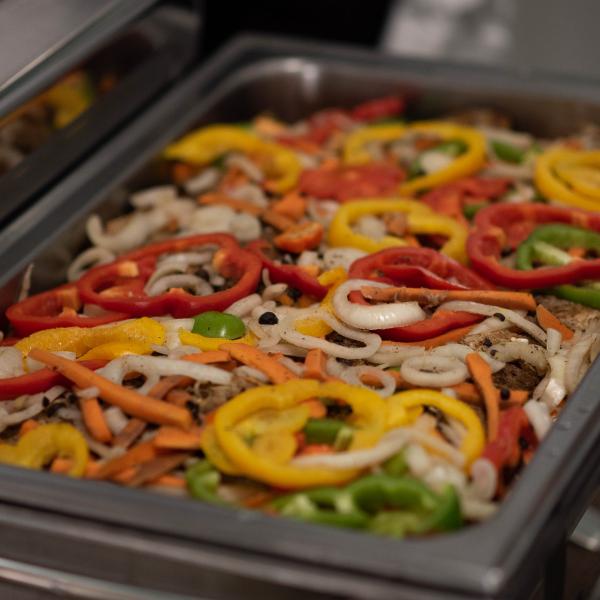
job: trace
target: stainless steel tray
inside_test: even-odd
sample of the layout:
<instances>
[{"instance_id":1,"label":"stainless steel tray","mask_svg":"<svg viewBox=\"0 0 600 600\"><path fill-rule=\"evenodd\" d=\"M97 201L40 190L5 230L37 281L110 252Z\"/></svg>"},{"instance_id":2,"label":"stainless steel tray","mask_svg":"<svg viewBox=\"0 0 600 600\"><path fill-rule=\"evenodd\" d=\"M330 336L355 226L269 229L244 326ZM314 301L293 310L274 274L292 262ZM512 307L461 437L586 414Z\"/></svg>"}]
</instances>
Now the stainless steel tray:
<instances>
[{"instance_id":1,"label":"stainless steel tray","mask_svg":"<svg viewBox=\"0 0 600 600\"><path fill-rule=\"evenodd\" d=\"M4 535L3 553L8 559L148 588L215 598L296 595L307 589L314 595L374 598L524 598L532 591L548 558L569 532L585 507L600 470L600 363L589 372L498 513L490 522L452 534L425 539L398 541L289 521L243 510L235 511L95 482L71 480L48 474L0 467L0 527ZM8 302L23 266L35 259L38 284L54 284L73 255L83 247L83 223L93 209L110 216L124 206L124 190L161 181L160 148L190 127L216 120L241 121L260 111L270 110L287 119L297 119L324 105L349 105L379 94L404 92L412 94L414 115L429 116L453 108L477 105L495 106L514 115L517 126L548 135L570 132L579 122L600 121L598 87L592 83L510 71L499 71L383 57L377 54L324 45L248 37L238 39L153 105L6 229L0 237L0 282L3 302Z\"/></svg>"},{"instance_id":2,"label":"stainless steel tray","mask_svg":"<svg viewBox=\"0 0 600 600\"><path fill-rule=\"evenodd\" d=\"M56 7L47 3L40 6L38 0L28 0L21 5L11 2L0 5L0 23L7 12L23 19L25 9L40 12L43 20L44 7L52 6L61 15L61 9L74 8L74 17L79 17L83 22L63 40L58 41L37 60L5 90L0 85L0 116L5 116L2 107L11 105L15 98L30 100L32 96L23 95L43 84L48 86L77 66L81 67L92 77L97 79L105 73L116 76L116 84L111 90L95 99L91 106L68 125L51 133L48 138L17 165L0 176L0 226L28 206L70 167L87 154L129 117L146 104L162 89L189 66L196 51L199 25L198 17L189 6L136 0L132 3L110 2L101 10L88 2L72 7L72 2L62 2ZM50 34L60 24L51 19L43 33ZM24 26L10 22L20 31ZM32 30L36 30L33 18Z\"/></svg>"}]
</instances>

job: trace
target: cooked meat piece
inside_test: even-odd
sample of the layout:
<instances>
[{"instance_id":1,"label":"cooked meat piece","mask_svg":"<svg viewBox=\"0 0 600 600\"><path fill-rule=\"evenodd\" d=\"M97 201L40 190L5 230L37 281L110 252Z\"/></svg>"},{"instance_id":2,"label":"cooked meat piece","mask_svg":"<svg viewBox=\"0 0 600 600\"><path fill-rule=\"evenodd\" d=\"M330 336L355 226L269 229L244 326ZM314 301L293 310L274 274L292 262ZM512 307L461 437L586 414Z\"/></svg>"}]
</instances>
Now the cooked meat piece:
<instances>
[{"instance_id":1,"label":"cooked meat piece","mask_svg":"<svg viewBox=\"0 0 600 600\"><path fill-rule=\"evenodd\" d=\"M535 297L538 303L544 306L549 310L567 326L573 330L582 330L588 333L600 331L600 311L573 302L548 295L540 295Z\"/></svg>"},{"instance_id":2,"label":"cooked meat piece","mask_svg":"<svg viewBox=\"0 0 600 600\"><path fill-rule=\"evenodd\" d=\"M505 367L500 371L492 376L494 383L498 388L506 387L510 389L519 389L531 391L535 388L542 378L531 365L522 361L516 361L513 363L507 363Z\"/></svg>"}]
</instances>

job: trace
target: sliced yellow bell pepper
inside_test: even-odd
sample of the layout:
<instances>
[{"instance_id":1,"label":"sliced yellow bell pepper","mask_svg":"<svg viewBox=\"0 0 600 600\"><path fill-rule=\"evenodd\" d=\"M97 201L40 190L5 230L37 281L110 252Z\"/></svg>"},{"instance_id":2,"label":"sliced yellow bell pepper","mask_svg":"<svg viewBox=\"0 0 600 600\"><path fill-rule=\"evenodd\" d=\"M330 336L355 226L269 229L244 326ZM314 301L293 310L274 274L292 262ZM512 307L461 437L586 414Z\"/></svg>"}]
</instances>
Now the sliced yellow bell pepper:
<instances>
[{"instance_id":1,"label":"sliced yellow bell pepper","mask_svg":"<svg viewBox=\"0 0 600 600\"><path fill-rule=\"evenodd\" d=\"M297 406L307 399L313 397L333 398L342 400L352 407L352 424L356 428L349 449L353 450L372 446L379 440L384 431L387 418L387 408L383 400L373 391L336 382L319 383L313 380L294 380L274 386L263 386L245 391L219 408L215 413L214 425L219 445L233 464L246 476L279 487L294 489L322 485L333 485L347 481L359 474L354 470L335 470L323 468L303 468L280 462L283 451L272 457L257 453L237 430L238 424L255 414L268 409L279 411L285 411Z\"/></svg>"},{"instance_id":2,"label":"sliced yellow bell pepper","mask_svg":"<svg viewBox=\"0 0 600 600\"><path fill-rule=\"evenodd\" d=\"M397 212L406 213L409 231L414 234L440 234L449 238L439 251L463 263L467 260L465 246L468 233L466 227L451 218L436 214L424 204L408 199L401 199L369 198L344 203L337 211L329 229L329 244L335 247L346 246L358 248L367 252L375 252L386 248L406 245L406 241L401 238L389 236L376 240L353 231L352 226L360 217L367 215L378 215Z\"/></svg>"},{"instance_id":3,"label":"sliced yellow bell pepper","mask_svg":"<svg viewBox=\"0 0 600 600\"><path fill-rule=\"evenodd\" d=\"M40 425L31 430L21 437L16 445L0 444L0 463L2 463L39 470L57 457L71 458L72 465L68 473L70 476L79 477L83 475L88 461L89 453L87 444L82 434L72 425L65 423L52 423Z\"/></svg>"},{"instance_id":4,"label":"sliced yellow bell pepper","mask_svg":"<svg viewBox=\"0 0 600 600\"><path fill-rule=\"evenodd\" d=\"M485 434L483 426L475 411L463 402L434 390L419 389L400 392L388 398L387 402L390 407L398 406L408 410L417 407L432 406L440 410L446 415L455 419L462 423L467 430L462 442L460 450L464 454L467 467L482 454L485 444Z\"/></svg>"},{"instance_id":5,"label":"sliced yellow bell pepper","mask_svg":"<svg viewBox=\"0 0 600 600\"><path fill-rule=\"evenodd\" d=\"M201 448L208 459L217 469L226 474L234 476L242 474L240 472L224 453L217 439L213 423L203 427L201 438Z\"/></svg>"},{"instance_id":6,"label":"sliced yellow bell pepper","mask_svg":"<svg viewBox=\"0 0 600 600\"><path fill-rule=\"evenodd\" d=\"M357 130L347 137L344 148L344 159L347 164L354 165L364 164L371 161L371 157L365 147L371 141L390 142L405 136L422 133L438 136L444 141L459 140L466 144L467 150L459 156L453 159L449 165L435 172L415 178L400 185L398 194L410 194L427 189L473 174L483 166L486 158L486 145L484 137L475 129L452 123L435 121L423 121L407 125L380 125L368 126Z\"/></svg>"},{"instance_id":7,"label":"sliced yellow bell pepper","mask_svg":"<svg viewBox=\"0 0 600 600\"><path fill-rule=\"evenodd\" d=\"M593 151L577 150L561 147L556 147L548 150L540 155L536 161L534 178L537 186L542 193L550 199L573 206L596 211L600 209L600 150Z\"/></svg>"},{"instance_id":8,"label":"sliced yellow bell pepper","mask_svg":"<svg viewBox=\"0 0 600 600\"><path fill-rule=\"evenodd\" d=\"M192 132L167 147L164 153L165 158L200 165L209 164L224 154L230 152L235 151L250 155L256 155L262 160L268 176L272 178L268 183L268 187L273 191L280 193L286 192L295 185L302 170L302 166L296 154L291 150L277 143L262 140L256 135L237 126L225 125L212 125Z\"/></svg>"},{"instance_id":9,"label":"sliced yellow bell pepper","mask_svg":"<svg viewBox=\"0 0 600 600\"><path fill-rule=\"evenodd\" d=\"M367 163L371 161L371 157L365 146L371 142L390 142L400 138L406 133L406 126L402 124L385 124L383 125L373 125L359 128L348 135L345 141L343 150L344 162L349 165L359 165Z\"/></svg>"},{"instance_id":10,"label":"sliced yellow bell pepper","mask_svg":"<svg viewBox=\"0 0 600 600\"><path fill-rule=\"evenodd\" d=\"M50 351L67 351L74 352L79 357L99 346L110 343L141 344L145 346L164 344L166 335L164 326L156 320L146 317L137 319L113 325L104 325L90 328L72 327L48 329L36 332L18 342L15 346L26 356L33 347Z\"/></svg>"},{"instance_id":11,"label":"sliced yellow bell pepper","mask_svg":"<svg viewBox=\"0 0 600 600\"><path fill-rule=\"evenodd\" d=\"M108 342L93 348L81 356L81 360L103 359L107 360L111 360L127 354L146 355L153 353L151 345L139 342Z\"/></svg>"},{"instance_id":12,"label":"sliced yellow bell pepper","mask_svg":"<svg viewBox=\"0 0 600 600\"><path fill-rule=\"evenodd\" d=\"M218 350L222 344L230 341L223 338L213 338L190 332L184 329L179 329L179 338L182 344L194 346L204 351ZM251 332L247 332L243 337L231 341L236 343L241 343L252 346L256 346L256 338Z\"/></svg>"}]
</instances>

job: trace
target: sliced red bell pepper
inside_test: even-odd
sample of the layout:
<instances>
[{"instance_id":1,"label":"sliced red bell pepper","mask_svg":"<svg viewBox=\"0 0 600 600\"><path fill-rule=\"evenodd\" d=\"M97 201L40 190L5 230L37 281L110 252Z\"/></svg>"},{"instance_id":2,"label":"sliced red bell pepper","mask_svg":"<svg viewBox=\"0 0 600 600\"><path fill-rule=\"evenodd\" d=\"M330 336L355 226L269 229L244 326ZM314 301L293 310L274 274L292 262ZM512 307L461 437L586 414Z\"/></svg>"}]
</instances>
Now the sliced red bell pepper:
<instances>
[{"instance_id":1,"label":"sliced red bell pepper","mask_svg":"<svg viewBox=\"0 0 600 600\"><path fill-rule=\"evenodd\" d=\"M366 256L353 262L349 270L349 278L371 279L394 285L405 285L411 287L429 287L433 289L494 289L493 285L471 270L449 257L429 248L399 247L385 249Z\"/></svg>"},{"instance_id":2,"label":"sliced red bell pepper","mask_svg":"<svg viewBox=\"0 0 600 600\"><path fill-rule=\"evenodd\" d=\"M228 308L233 302L254 292L260 278L262 263L256 256L242 249L234 238L227 234L208 234L168 240L149 245L124 255L114 262L94 268L84 275L76 284L83 300L110 310L122 311L131 316L150 316L171 315L178 318L194 316L205 311L222 311ZM196 296L181 289L173 289L156 296L147 296L142 287L154 271L159 257L171 253L188 252L205 246L217 246L213 263L224 278L238 279L230 288L203 296ZM128 279L136 285L123 284Z\"/></svg>"},{"instance_id":3,"label":"sliced red bell pepper","mask_svg":"<svg viewBox=\"0 0 600 600\"><path fill-rule=\"evenodd\" d=\"M128 315L122 312L109 312L96 316L86 316L78 312L83 304L76 286L72 284L67 284L42 293L31 296L10 306L6 311L6 316L15 332L21 336L26 336L40 330L59 327L92 327L109 323L128 318Z\"/></svg>"},{"instance_id":4,"label":"sliced red bell pepper","mask_svg":"<svg viewBox=\"0 0 600 600\"><path fill-rule=\"evenodd\" d=\"M269 249L269 244L263 240L257 240L252 242L247 246L247 250L252 253L262 261L262 266L268 270L272 283L283 283L321 301L328 292L328 288L324 286L314 277L310 275L303 269L295 265L282 264L269 259L264 251Z\"/></svg>"},{"instance_id":5,"label":"sliced red bell pepper","mask_svg":"<svg viewBox=\"0 0 600 600\"><path fill-rule=\"evenodd\" d=\"M370 122L382 119L396 116L404 112L406 106L406 102L404 98L396 96L389 96L367 101L358 105L350 111L350 115L354 120L366 122Z\"/></svg>"},{"instance_id":6,"label":"sliced red bell pepper","mask_svg":"<svg viewBox=\"0 0 600 600\"><path fill-rule=\"evenodd\" d=\"M485 203L497 198L506 192L511 183L511 179L501 178L485 178L469 177L437 187L422 196L421 200L437 213L447 215L467 225L467 220L464 215L464 207L469 204Z\"/></svg>"},{"instance_id":7,"label":"sliced red bell pepper","mask_svg":"<svg viewBox=\"0 0 600 600\"><path fill-rule=\"evenodd\" d=\"M54 386L59 385L69 387L71 386L71 382L59 373L49 368L42 368L40 370L14 377L0 379L0 400L10 400L20 396L44 392ZM92 370L98 369L106 365L108 361L100 359L81 361L81 364Z\"/></svg>"},{"instance_id":8,"label":"sliced red bell pepper","mask_svg":"<svg viewBox=\"0 0 600 600\"><path fill-rule=\"evenodd\" d=\"M299 184L300 192L322 199L331 199L341 202L353 199L372 196L379 196L396 192L399 184L407 177L405 171L398 166L385 163L373 163L357 166L351 166L323 167L305 170L300 177Z\"/></svg>"},{"instance_id":9,"label":"sliced red bell pepper","mask_svg":"<svg viewBox=\"0 0 600 600\"><path fill-rule=\"evenodd\" d=\"M536 450L538 440L526 414L522 407L517 406L501 411L497 437L486 445L481 457L488 459L494 466L498 473L498 491L502 492L504 485L502 478L505 468L511 469L518 466L523 456L522 440L526 443L527 451Z\"/></svg>"},{"instance_id":10,"label":"sliced red bell pepper","mask_svg":"<svg viewBox=\"0 0 600 600\"><path fill-rule=\"evenodd\" d=\"M582 280L592 280L600 278L600 259L578 260L563 266L548 266L526 271L514 269L501 264L500 258L505 250L514 251L518 245L526 239L537 226L548 223L565 223L600 232L600 214L587 211L582 209L553 206L537 203L520 203L518 204L494 204L479 211L475 219L475 229L470 233L467 243L467 251L474 270L496 284L515 289L541 289L559 285L575 283Z\"/></svg>"}]
</instances>

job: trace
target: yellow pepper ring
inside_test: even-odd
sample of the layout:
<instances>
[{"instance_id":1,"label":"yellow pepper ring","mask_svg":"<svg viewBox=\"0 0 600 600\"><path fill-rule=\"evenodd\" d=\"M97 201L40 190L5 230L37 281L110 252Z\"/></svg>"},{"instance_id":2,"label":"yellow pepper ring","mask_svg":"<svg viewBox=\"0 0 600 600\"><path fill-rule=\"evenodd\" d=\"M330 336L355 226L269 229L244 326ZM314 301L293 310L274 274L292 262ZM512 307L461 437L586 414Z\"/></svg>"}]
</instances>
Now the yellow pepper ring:
<instances>
[{"instance_id":1,"label":"yellow pepper ring","mask_svg":"<svg viewBox=\"0 0 600 600\"><path fill-rule=\"evenodd\" d=\"M390 142L403 136L406 130L406 126L401 124L395 124L393 125L375 125L360 128L348 135L344 144L343 154L345 163L351 165L360 165L370 162L372 159L365 147L371 141Z\"/></svg>"},{"instance_id":2,"label":"yellow pepper ring","mask_svg":"<svg viewBox=\"0 0 600 600\"><path fill-rule=\"evenodd\" d=\"M407 213L409 230L413 233L428 234L442 234L449 238L440 251L445 254L461 262L466 262L466 254L465 247L467 236L467 230L463 225L448 217L437 215L426 205L413 200L403 199L368 198L345 203L339 207L329 228L329 244L335 247L346 246L358 248L367 252L374 252L391 247L406 246L406 241L401 238L386 236L378 240L356 233L352 230L351 225L361 217L367 215L377 215L393 212L400 212Z\"/></svg>"},{"instance_id":3,"label":"yellow pepper ring","mask_svg":"<svg viewBox=\"0 0 600 600\"><path fill-rule=\"evenodd\" d=\"M204 165L212 162L227 152L236 151L246 154L255 154L267 157L271 163L267 167L275 177L269 182L271 191L282 193L289 190L295 185L302 170L302 165L293 151L281 145L263 140L238 126L224 125L213 125L192 132L167 147L163 154L167 160L180 160L188 163Z\"/></svg>"},{"instance_id":4,"label":"yellow pepper ring","mask_svg":"<svg viewBox=\"0 0 600 600\"><path fill-rule=\"evenodd\" d=\"M548 150L539 156L536 161L534 177L536 185L542 193L549 198L570 205L594 211L600 209L600 151L583 151L560 147L556 147Z\"/></svg>"},{"instance_id":5,"label":"yellow pepper ring","mask_svg":"<svg viewBox=\"0 0 600 600\"><path fill-rule=\"evenodd\" d=\"M23 435L15 445L5 444L0 444L0 463L9 464L38 470L52 461L55 457L65 457L73 461L68 473L70 476L79 477L83 475L88 461L89 454L87 444L82 434L72 425L65 423L42 424Z\"/></svg>"},{"instance_id":6,"label":"yellow pepper ring","mask_svg":"<svg viewBox=\"0 0 600 600\"><path fill-rule=\"evenodd\" d=\"M368 143L374 141L389 142L414 133L434 134L446 141L455 139L464 142L467 146L467 150L462 154L454 159L448 166L430 174L413 179L400 185L398 194L410 194L461 178L473 174L483 166L486 158L486 143L484 137L475 129L451 123L435 121L421 121L407 126L401 125L378 125L361 128L349 135L344 145L344 159L346 164L355 165L369 163L372 159L365 147Z\"/></svg>"},{"instance_id":7,"label":"yellow pepper ring","mask_svg":"<svg viewBox=\"0 0 600 600\"><path fill-rule=\"evenodd\" d=\"M406 409L410 409L415 407L432 406L440 410L445 414L461 422L465 427L467 432L462 441L460 450L464 455L468 466L481 455L485 445L485 433L481 422L475 411L461 401L433 390L421 389L401 392L388 398L387 402L391 405L398 404Z\"/></svg>"},{"instance_id":8,"label":"yellow pepper ring","mask_svg":"<svg viewBox=\"0 0 600 600\"><path fill-rule=\"evenodd\" d=\"M359 429L354 434L349 449L353 450L374 445L384 433L387 416L387 408L383 400L373 391L336 382L321 383L311 380L293 380L276 386L264 386L248 390L240 394L218 409L215 415L214 426L219 444L231 462L245 475L268 484L288 489L292 489L323 485L334 485L348 481L359 473L355 470L337 470L322 468L305 468L279 463L263 456L258 456L245 442L235 430L236 424L256 412L266 409L284 410L297 405L307 399L313 397L328 397L344 400L353 408L353 422Z\"/></svg>"}]
</instances>

